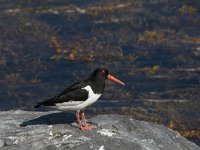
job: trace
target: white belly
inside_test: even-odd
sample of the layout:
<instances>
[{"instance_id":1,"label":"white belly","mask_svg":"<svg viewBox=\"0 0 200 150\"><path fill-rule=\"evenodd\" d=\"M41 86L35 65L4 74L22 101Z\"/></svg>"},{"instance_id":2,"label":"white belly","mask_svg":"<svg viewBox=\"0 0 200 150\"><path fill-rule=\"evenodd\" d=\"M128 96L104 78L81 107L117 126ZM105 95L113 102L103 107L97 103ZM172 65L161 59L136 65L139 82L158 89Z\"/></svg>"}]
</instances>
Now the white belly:
<instances>
[{"instance_id":1,"label":"white belly","mask_svg":"<svg viewBox=\"0 0 200 150\"><path fill-rule=\"evenodd\" d=\"M88 106L92 104L98 100L100 98L101 94L95 94L91 88L90 86L85 86L87 87L81 88L87 90L89 94L88 97L89 98L85 101L73 101L61 103L56 104L56 106L51 107L62 111L66 111L73 110L75 111L83 109Z\"/></svg>"}]
</instances>

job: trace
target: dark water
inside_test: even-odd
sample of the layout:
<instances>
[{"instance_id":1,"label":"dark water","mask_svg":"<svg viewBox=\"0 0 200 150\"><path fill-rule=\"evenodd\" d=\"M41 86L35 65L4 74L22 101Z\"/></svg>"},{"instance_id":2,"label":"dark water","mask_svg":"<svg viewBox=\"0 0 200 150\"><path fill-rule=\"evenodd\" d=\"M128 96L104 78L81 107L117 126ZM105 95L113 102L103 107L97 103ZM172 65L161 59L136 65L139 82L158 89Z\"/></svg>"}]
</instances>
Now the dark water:
<instances>
[{"instance_id":1,"label":"dark water","mask_svg":"<svg viewBox=\"0 0 200 150\"><path fill-rule=\"evenodd\" d=\"M109 113L116 113L130 115L137 119L155 122L166 125L178 131L191 140L199 144L200 124L200 53L200 5L199 1L144 1L140 0L132 1L128 0L122 1L81 1L77 0L59 1L45 1L34 0L26 1L0 0L0 6L1 10L0 15L0 97L1 102L0 110L18 109L33 110L33 106L38 102L56 95L69 85L88 77L95 68L104 66L109 69L111 73L126 83L125 88L108 81L104 95L97 103L87 109L89 114L94 113L98 114ZM187 131L192 134L183 134Z\"/></svg>"}]
</instances>

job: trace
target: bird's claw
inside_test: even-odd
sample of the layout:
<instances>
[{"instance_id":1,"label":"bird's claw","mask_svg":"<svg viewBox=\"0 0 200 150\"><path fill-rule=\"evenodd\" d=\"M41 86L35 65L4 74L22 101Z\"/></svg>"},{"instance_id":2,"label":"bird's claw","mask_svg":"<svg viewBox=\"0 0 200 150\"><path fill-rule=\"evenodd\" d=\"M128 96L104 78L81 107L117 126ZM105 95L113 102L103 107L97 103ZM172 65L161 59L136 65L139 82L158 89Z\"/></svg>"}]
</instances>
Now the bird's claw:
<instances>
[{"instance_id":1,"label":"bird's claw","mask_svg":"<svg viewBox=\"0 0 200 150\"><path fill-rule=\"evenodd\" d=\"M95 128L97 128L97 126L89 124L84 125L86 126L80 126L80 130L83 131L91 130Z\"/></svg>"}]
</instances>

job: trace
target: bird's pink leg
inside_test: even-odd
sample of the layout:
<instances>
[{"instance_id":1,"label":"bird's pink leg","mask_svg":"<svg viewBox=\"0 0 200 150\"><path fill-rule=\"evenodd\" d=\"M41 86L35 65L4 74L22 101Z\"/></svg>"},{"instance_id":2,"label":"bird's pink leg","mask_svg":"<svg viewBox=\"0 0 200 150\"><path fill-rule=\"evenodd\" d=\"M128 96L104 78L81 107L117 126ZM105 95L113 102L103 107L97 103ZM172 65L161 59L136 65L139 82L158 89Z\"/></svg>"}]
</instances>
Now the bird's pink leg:
<instances>
[{"instance_id":1,"label":"bird's pink leg","mask_svg":"<svg viewBox=\"0 0 200 150\"><path fill-rule=\"evenodd\" d=\"M79 126L79 127L81 131L84 131L80 118L80 115L78 110L76 113L77 124L78 122Z\"/></svg>"},{"instance_id":2,"label":"bird's pink leg","mask_svg":"<svg viewBox=\"0 0 200 150\"><path fill-rule=\"evenodd\" d=\"M83 126L84 130L90 130L94 128L96 128L96 126L95 125L91 125L87 123L84 112L82 112L81 115L84 126L84 128Z\"/></svg>"}]
</instances>

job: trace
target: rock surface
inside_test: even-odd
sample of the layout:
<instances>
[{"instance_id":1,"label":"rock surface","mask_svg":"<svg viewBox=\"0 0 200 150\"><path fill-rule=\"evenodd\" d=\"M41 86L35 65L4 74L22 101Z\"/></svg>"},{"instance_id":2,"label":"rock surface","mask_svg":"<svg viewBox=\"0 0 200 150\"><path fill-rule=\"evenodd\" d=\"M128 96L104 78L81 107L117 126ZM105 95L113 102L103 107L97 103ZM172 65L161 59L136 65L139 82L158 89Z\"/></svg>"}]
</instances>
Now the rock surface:
<instances>
[{"instance_id":1,"label":"rock surface","mask_svg":"<svg viewBox=\"0 0 200 150\"><path fill-rule=\"evenodd\" d=\"M96 116L88 120L98 126L98 128L91 131L83 132L78 129L76 124L74 115L69 113L62 113L57 111L43 112L31 112L18 110L12 111L8 111L0 112L0 149L5 150L23 150L30 149L28 150L37 149L52 150L56 149L91 150L154 150L200 150L200 147L181 136L176 132L169 129L164 126L137 120L126 116L116 115L104 115Z\"/></svg>"}]
</instances>

